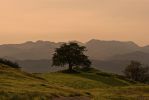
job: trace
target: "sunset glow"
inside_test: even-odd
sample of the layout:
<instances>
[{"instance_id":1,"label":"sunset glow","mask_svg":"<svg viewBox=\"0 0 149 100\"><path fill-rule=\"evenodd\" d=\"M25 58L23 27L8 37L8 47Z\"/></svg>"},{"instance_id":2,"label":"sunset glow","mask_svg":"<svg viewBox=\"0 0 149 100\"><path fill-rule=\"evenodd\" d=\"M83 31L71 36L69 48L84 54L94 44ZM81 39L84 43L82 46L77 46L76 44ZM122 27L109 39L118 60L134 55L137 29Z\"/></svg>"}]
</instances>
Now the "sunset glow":
<instances>
[{"instance_id":1,"label":"sunset glow","mask_svg":"<svg viewBox=\"0 0 149 100\"><path fill-rule=\"evenodd\" d=\"M77 40L83 42L85 42L93 38L103 40L112 40L129 41L133 41L141 45L145 45L149 44L149 38L148 40L149 34L149 0L1 0L0 3L0 44L9 43L18 43L33 40L31 41L41 40L56 41L56 42L60 41L64 41Z\"/></svg>"}]
</instances>

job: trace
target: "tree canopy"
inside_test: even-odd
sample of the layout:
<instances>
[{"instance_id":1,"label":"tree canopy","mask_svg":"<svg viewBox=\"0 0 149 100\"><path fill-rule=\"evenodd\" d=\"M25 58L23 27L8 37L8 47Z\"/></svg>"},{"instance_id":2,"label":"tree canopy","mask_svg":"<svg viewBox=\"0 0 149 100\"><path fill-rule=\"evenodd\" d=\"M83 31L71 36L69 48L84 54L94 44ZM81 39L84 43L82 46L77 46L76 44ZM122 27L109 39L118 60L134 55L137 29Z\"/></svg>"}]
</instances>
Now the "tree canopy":
<instances>
[{"instance_id":1,"label":"tree canopy","mask_svg":"<svg viewBox=\"0 0 149 100\"><path fill-rule=\"evenodd\" d=\"M131 61L131 62L126 68L124 72L124 73L126 76L127 77L132 80L135 81L143 82L147 82L149 79L149 67L147 67L143 66L140 62L136 61Z\"/></svg>"},{"instance_id":2,"label":"tree canopy","mask_svg":"<svg viewBox=\"0 0 149 100\"><path fill-rule=\"evenodd\" d=\"M69 67L69 71L72 71L73 69L73 67L79 67L77 66L86 67L90 67L91 65L91 61L87 58L89 57L84 54L84 53L86 50L87 52L86 47L78 45L78 44L74 42L69 42L71 43L65 43L60 46L61 47L56 49L52 59L53 63L52 65L55 66L63 66L68 65Z\"/></svg>"}]
</instances>

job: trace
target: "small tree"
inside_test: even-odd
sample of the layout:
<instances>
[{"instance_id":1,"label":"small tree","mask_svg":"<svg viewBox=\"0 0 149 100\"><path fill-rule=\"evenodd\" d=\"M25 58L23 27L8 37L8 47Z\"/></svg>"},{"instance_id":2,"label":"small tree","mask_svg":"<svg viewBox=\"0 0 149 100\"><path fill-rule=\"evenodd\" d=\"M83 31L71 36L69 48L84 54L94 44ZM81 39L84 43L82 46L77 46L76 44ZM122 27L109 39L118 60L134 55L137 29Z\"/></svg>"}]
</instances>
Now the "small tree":
<instances>
[{"instance_id":1,"label":"small tree","mask_svg":"<svg viewBox=\"0 0 149 100\"><path fill-rule=\"evenodd\" d=\"M131 62L126 68L124 72L124 73L126 76L128 78L134 81L145 82L149 79L148 78L149 68L147 67L141 66L143 65L139 62L135 61L131 61Z\"/></svg>"},{"instance_id":2,"label":"small tree","mask_svg":"<svg viewBox=\"0 0 149 100\"><path fill-rule=\"evenodd\" d=\"M9 60L0 58L0 64L8 65L9 67L16 68L20 68L19 64L15 62L13 62Z\"/></svg>"},{"instance_id":3,"label":"small tree","mask_svg":"<svg viewBox=\"0 0 149 100\"><path fill-rule=\"evenodd\" d=\"M61 66L68 65L69 67L69 71L72 72L73 68L74 67L79 66L86 67L90 67L91 65L91 61L87 58L89 57L85 55L84 52L86 51L86 47L82 46L80 46L76 43L75 42L71 42L69 43L65 43L55 50L55 52L52 59L53 63L52 65L55 66Z\"/></svg>"}]
</instances>

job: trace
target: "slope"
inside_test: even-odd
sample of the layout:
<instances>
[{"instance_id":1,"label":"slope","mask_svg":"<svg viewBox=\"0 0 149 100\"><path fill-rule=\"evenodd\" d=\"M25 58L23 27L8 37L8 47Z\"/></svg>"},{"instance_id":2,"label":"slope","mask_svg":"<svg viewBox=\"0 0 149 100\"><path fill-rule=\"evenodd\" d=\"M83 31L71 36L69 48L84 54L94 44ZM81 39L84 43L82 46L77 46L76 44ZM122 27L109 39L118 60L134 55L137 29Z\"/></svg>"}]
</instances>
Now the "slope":
<instances>
[{"instance_id":1,"label":"slope","mask_svg":"<svg viewBox=\"0 0 149 100\"><path fill-rule=\"evenodd\" d=\"M113 74L109 74L98 71L95 73L96 72L91 73L93 72L87 73L88 72L83 72L76 74L71 74L56 72L57 73L52 73L40 74L39 76L47 80L48 80L49 83L54 84L63 85L69 87L71 87L77 89L87 89L102 88L117 87L124 86L128 86L132 84L131 82L124 78L124 77Z\"/></svg>"},{"instance_id":2,"label":"slope","mask_svg":"<svg viewBox=\"0 0 149 100\"><path fill-rule=\"evenodd\" d=\"M97 70L92 70L88 72L83 72L76 74L70 74L57 72L55 73L51 73L39 74L37 75L45 79L50 83L52 84L56 84L65 86L70 87L74 89L77 89L82 90L91 95L92 95L92 100L142 100L139 98L145 98L143 99L148 100L149 98L149 85L139 84L135 82L132 82L128 80L122 76L114 74L105 73Z\"/></svg>"},{"instance_id":3,"label":"slope","mask_svg":"<svg viewBox=\"0 0 149 100\"><path fill-rule=\"evenodd\" d=\"M44 79L43 79L32 74L29 74L16 69L11 68L8 66L4 65L0 65L0 100L21 100L41 100L54 100L51 98L64 97L82 96L85 94L78 90L77 90L62 86L51 84Z\"/></svg>"},{"instance_id":4,"label":"slope","mask_svg":"<svg viewBox=\"0 0 149 100\"><path fill-rule=\"evenodd\" d=\"M106 73L93 69L92 69L88 71L81 71L80 73L70 74L62 72L49 73L37 74L29 74L16 69L11 68L8 66L4 65L0 65L0 100L91 100L90 97L94 100L119 100L121 96L122 100L136 100L133 98L137 98L137 96L149 96L149 87L148 85L140 84L138 85L134 82L132 82L128 80L122 76L114 74L110 74Z\"/></svg>"}]
</instances>

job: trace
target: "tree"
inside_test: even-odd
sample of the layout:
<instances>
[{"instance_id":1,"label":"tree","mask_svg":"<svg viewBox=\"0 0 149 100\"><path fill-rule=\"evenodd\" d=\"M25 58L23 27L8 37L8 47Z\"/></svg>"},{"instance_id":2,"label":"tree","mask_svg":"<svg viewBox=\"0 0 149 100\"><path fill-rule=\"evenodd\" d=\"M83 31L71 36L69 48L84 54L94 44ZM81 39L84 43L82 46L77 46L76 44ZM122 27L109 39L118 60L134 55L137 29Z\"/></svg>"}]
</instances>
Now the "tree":
<instances>
[{"instance_id":1,"label":"tree","mask_svg":"<svg viewBox=\"0 0 149 100\"><path fill-rule=\"evenodd\" d=\"M56 66L62 66L62 67L66 65L70 66L69 67L69 71L72 72L73 68L74 67L78 66L85 67L90 67L91 65L91 61L87 58L89 57L85 55L84 52L86 51L86 47L82 46L80 46L76 43L75 42L71 42L69 43L65 43L60 46L61 47L56 49L52 59L53 64L51 65Z\"/></svg>"},{"instance_id":2,"label":"tree","mask_svg":"<svg viewBox=\"0 0 149 100\"><path fill-rule=\"evenodd\" d=\"M19 64L15 62L13 62L9 60L0 58L0 64L8 65L9 67L16 68L20 68Z\"/></svg>"},{"instance_id":3,"label":"tree","mask_svg":"<svg viewBox=\"0 0 149 100\"><path fill-rule=\"evenodd\" d=\"M126 68L124 72L124 73L126 76L128 78L134 81L145 82L147 81L149 77L148 78L149 73L148 75L149 71L149 67L144 67L140 62L136 61L131 61L131 62Z\"/></svg>"}]
</instances>

